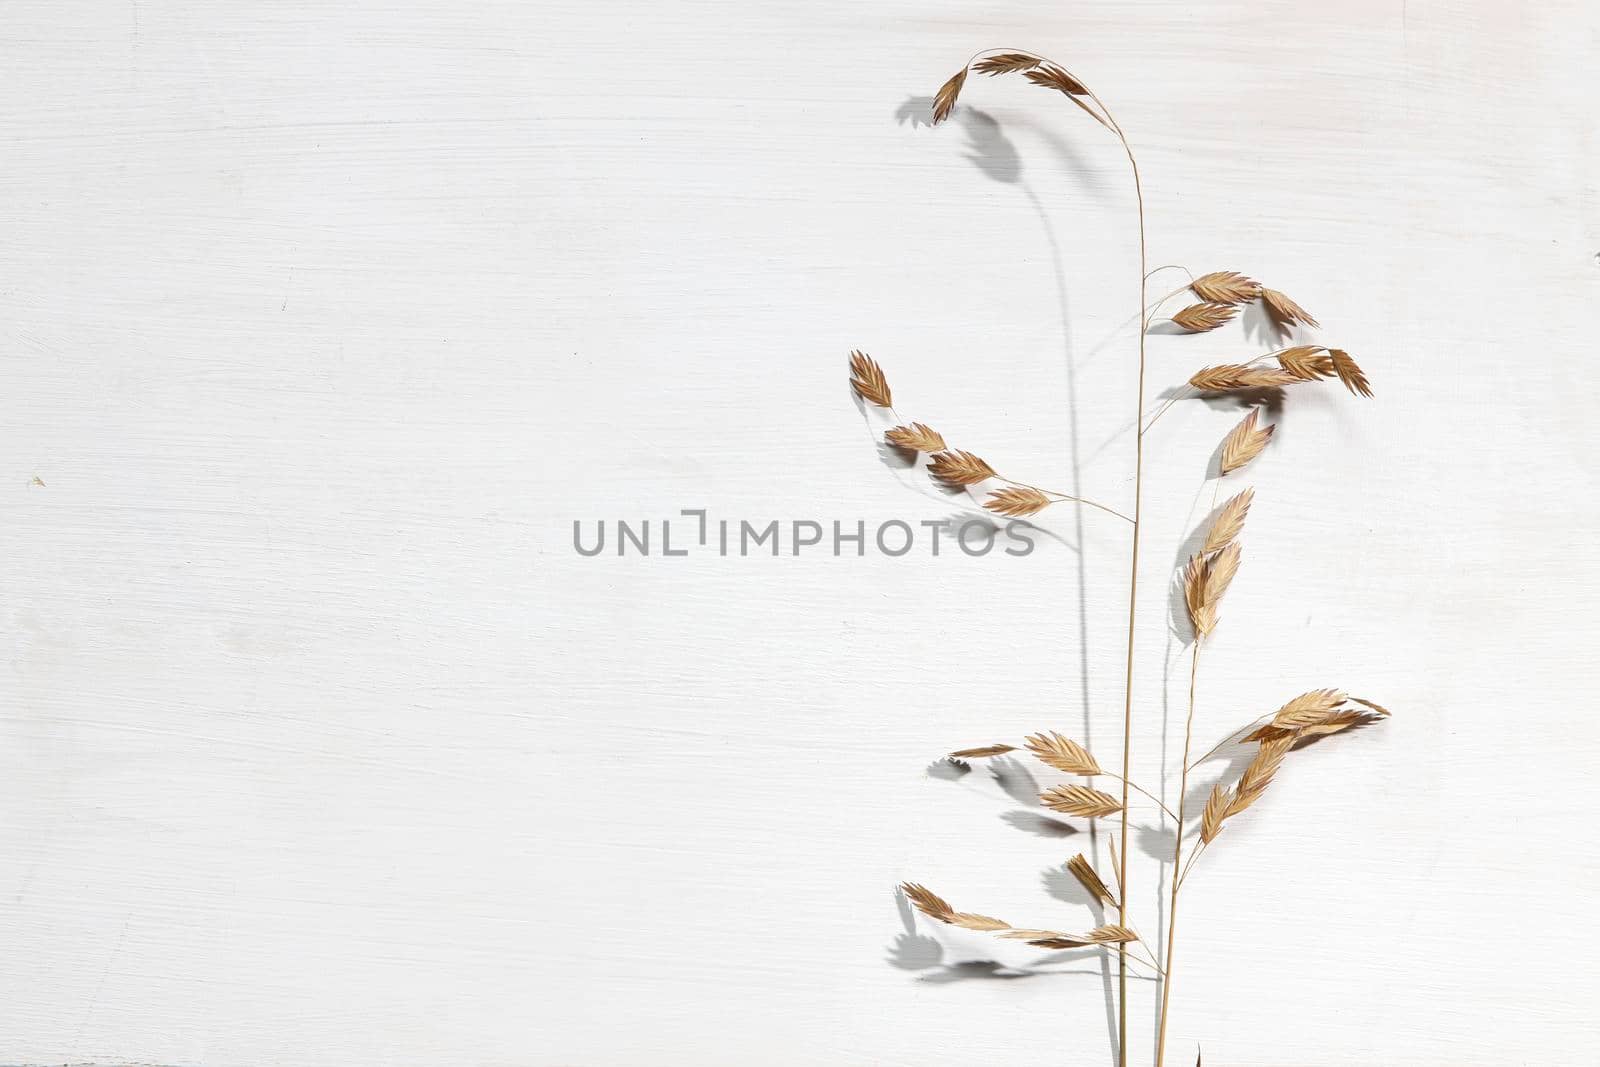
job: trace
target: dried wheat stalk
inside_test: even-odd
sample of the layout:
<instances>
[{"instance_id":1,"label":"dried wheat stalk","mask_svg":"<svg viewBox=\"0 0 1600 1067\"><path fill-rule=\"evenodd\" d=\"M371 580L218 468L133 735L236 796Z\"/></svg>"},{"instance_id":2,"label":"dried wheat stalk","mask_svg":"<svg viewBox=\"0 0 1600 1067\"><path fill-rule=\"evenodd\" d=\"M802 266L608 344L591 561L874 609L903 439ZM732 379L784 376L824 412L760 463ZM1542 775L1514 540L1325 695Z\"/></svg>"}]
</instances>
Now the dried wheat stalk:
<instances>
[{"instance_id":1,"label":"dried wheat stalk","mask_svg":"<svg viewBox=\"0 0 1600 1067\"><path fill-rule=\"evenodd\" d=\"M1179 328L1190 333L1212 332L1236 323L1241 306L1258 300L1281 331L1320 324L1288 296L1234 270L1204 272L1155 305L1149 305L1143 193L1135 154L1109 109L1075 74L1044 58L1015 50L980 53L940 87L932 106L935 124L949 118L971 70L984 75L1022 74L1028 82L1060 93L1116 137L1128 159L1139 211L1140 305L1132 518L1102 504L1083 501L1132 523L1123 717L1122 774L1109 774L1082 745L1055 730L1030 734L1023 743L1028 753L1056 771L1089 778L1107 775L1121 780L1121 798L1081 784L1056 785L1039 794L1040 803L1052 811L1089 819L1119 815L1121 848L1111 847L1115 894L1085 854L1075 855L1065 866L1097 905L1117 908L1116 920L1079 935L1034 927L1017 928L989 916L959 911L916 882L901 886L908 900L924 915L939 922L1050 949L1115 945L1119 962L1117 1007L1120 1067L1127 1067L1128 946L1141 943L1128 918L1129 790L1145 793L1166 811L1166 805L1130 778L1139 552L1143 527L1144 442L1154 420L1145 421L1146 339L1153 316L1166 301L1188 290L1198 301L1170 317ZM1155 1063L1164 1067L1180 890L1195 863L1231 819L1259 802L1297 744L1387 718L1387 708L1335 689L1312 690L1291 699L1241 739L1258 747L1235 783L1216 782L1194 827L1185 817L1200 651L1216 631L1220 604L1238 574L1242 555L1239 541L1255 495L1248 488L1220 505L1198 550L1181 570L1181 593L1195 637L1191 650L1189 698L1178 790L1164 968L1150 960L1163 980ZM1198 394L1270 390L1335 378L1356 396L1373 395L1366 373L1346 351L1315 344L1300 344L1247 361L1204 367L1187 380ZM949 448L943 437L920 422L898 424L884 434L889 445L929 455L929 474L950 487L965 488L993 479L1006 483L989 493L983 507L1011 518L1033 515L1062 500L1079 500L1005 479L974 453ZM1221 442L1218 477L1238 471L1262 454L1276 427L1260 424L1260 409L1253 407ZM886 409L893 405L881 367L857 351L851 356L852 386L863 400ZM951 759L982 759L1019 751L1008 743L953 751ZM1184 845L1191 835L1199 839L1184 865Z\"/></svg>"}]
</instances>

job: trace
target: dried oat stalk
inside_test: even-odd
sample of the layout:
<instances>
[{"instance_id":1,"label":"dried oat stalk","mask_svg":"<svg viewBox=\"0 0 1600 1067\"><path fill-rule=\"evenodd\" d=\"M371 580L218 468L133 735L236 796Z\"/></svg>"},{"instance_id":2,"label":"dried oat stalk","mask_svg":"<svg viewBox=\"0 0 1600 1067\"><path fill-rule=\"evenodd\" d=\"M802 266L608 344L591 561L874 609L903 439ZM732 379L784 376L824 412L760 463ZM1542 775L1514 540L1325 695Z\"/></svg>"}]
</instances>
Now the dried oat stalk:
<instances>
[{"instance_id":1,"label":"dried oat stalk","mask_svg":"<svg viewBox=\"0 0 1600 1067\"><path fill-rule=\"evenodd\" d=\"M1306 741L1388 718L1383 706L1327 687L1302 693L1245 729L1243 741L1258 746L1237 780L1216 782L1195 822L1187 802L1200 649L1209 642L1218 624L1220 606L1240 568L1242 534L1254 500L1253 489L1230 496L1217 510L1198 550L1181 570L1181 595L1196 638L1191 650L1188 716L1177 790L1168 923L1176 921L1180 890L1196 860L1230 822L1262 799L1294 749ZM1075 855L1065 866L1098 907L1116 907L1116 921L1079 934L1032 926L1017 928L991 916L959 911L917 882L902 885L906 898L926 917L942 923L1048 949L1116 947L1119 963L1119 1049L1128 1049L1127 947L1140 941L1129 919L1129 788L1167 804L1131 781L1128 762L1133 718L1139 568L1130 572L1121 774L1108 774L1083 744L1054 731L1028 735L1024 750L1058 772L1088 778L1105 775L1122 782L1122 798L1076 783L1055 786L1038 795L1044 808L1092 820L1120 814L1121 849L1110 843L1115 893L1085 854ZM1243 361L1204 367L1190 376L1187 384L1198 394L1248 393L1336 379L1353 395L1372 396L1368 375L1346 351L1308 342ZM971 71L990 76L1019 73L1030 83L1056 91L1112 134L1126 152L1138 195L1141 271L1145 270L1143 197L1133 150L1107 107L1075 76L1059 65L1022 51L993 51L951 76L934 96L933 121L948 120ZM889 445L928 455L930 475L951 488L967 488L992 479L1000 483L983 502L988 511L1016 519L1037 514L1056 502L1080 499L1009 481L973 453L948 448L943 437L922 423L909 422L884 432ZM1191 334L1234 328L1242 306L1258 300L1280 332L1320 328L1316 319L1293 299L1236 270L1218 270L1192 277L1186 288L1198 301L1172 315L1172 322ZM1138 560L1142 521L1143 460L1152 423L1144 421L1147 329L1140 329L1136 402L1138 441L1132 474L1133 518L1104 505L1083 501L1132 523L1131 560ZM1219 464L1221 477L1239 471L1262 454L1276 430L1254 406L1221 442ZM861 400L890 409L891 393L879 365L858 351L851 356L852 386ZM1165 969L1152 958L1163 978L1155 1067L1164 1067L1175 946L1167 926ZM993 744L951 752L951 759L983 759L1020 751L1010 744ZM1148 304L1148 273L1141 274L1139 322L1146 327L1165 300ZM1199 837L1185 867L1185 845Z\"/></svg>"}]
</instances>

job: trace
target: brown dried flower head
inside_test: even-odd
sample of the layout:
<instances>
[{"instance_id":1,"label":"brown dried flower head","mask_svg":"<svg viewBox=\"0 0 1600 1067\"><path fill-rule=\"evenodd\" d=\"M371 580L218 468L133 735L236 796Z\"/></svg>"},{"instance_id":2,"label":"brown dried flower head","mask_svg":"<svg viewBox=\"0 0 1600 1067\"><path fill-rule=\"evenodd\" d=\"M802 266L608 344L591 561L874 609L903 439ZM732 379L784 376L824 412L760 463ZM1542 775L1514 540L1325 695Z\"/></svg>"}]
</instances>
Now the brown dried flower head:
<instances>
[{"instance_id":1,"label":"brown dried flower head","mask_svg":"<svg viewBox=\"0 0 1600 1067\"><path fill-rule=\"evenodd\" d=\"M937 431L919 422L914 422L908 425L899 425L885 431L885 440L892 446L910 451L929 453L941 451L947 447L945 441Z\"/></svg>"},{"instance_id":2,"label":"brown dried flower head","mask_svg":"<svg viewBox=\"0 0 1600 1067\"><path fill-rule=\"evenodd\" d=\"M1353 394L1369 397L1373 395L1365 374L1352 358L1344 350L1332 349L1327 353L1334 370L1341 381Z\"/></svg>"},{"instance_id":3,"label":"brown dried flower head","mask_svg":"<svg viewBox=\"0 0 1600 1067\"><path fill-rule=\"evenodd\" d=\"M1275 425L1270 425L1260 431L1256 429L1258 409L1252 408L1244 420L1229 433L1222 443L1220 457L1220 474L1226 475L1242 467L1258 456L1270 440L1275 430Z\"/></svg>"},{"instance_id":4,"label":"brown dried flower head","mask_svg":"<svg viewBox=\"0 0 1600 1067\"><path fill-rule=\"evenodd\" d=\"M1259 283L1235 271L1217 271L1200 276L1192 282L1190 288L1200 299L1211 303L1240 304L1253 300L1260 295L1261 287Z\"/></svg>"},{"instance_id":5,"label":"brown dried flower head","mask_svg":"<svg viewBox=\"0 0 1600 1067\"><path fill-rule=\"evenodd\" d=\"M1122 810L1121 802L1112 795L1081 785L1056 786L1040 794L1040 798L1046 807L1066 814L1084 817L1104 817Z\"/></svg>"},{"instance_id":6,"label":"brown dried flower head","mask_svg":"<svg viewBox=\"0 0 1600 1067\"><path fill-rule=\"evenodd\" d=\"M986 462L972 453L958 450L949 450L934 454L928 468L932 476L952 487L964 487L999 476Z\"/></svg>"},{"instance_id":7,"label":"brown dried flower head","mask_svg":"<svg viewBox=\"0 0 1600 1067\"><path fill-rule=\"evenodd\" d=\"M1092 776L1101 774L1102 770L1091 754L1081 746L1057 732L1033 734L1026 738L1027 750L1041 761L1052 767L1065 773Z\"/></svg>"},{"instance_id":8,"label":"brown dried flower head","mask_svg":"<svg viewBox=\"0 0 1600 1067\"><path fill-rule=\"evenodd\" d=\"M1261 288L1261 296L1271 316L1282 326L1287 327L1299 324L1314 327L1321 325L1310 314L1283 293L1269 288Z\"/></svg>"},{"instance_id":9,"label":"brown dried flower head","mask_svg":"<svg viewBox=\"0 0 1600 1067\"><path fill-rule=\"evenodd\" d=\"M1310 345L1293 347L1278 353L1277 360L1282 368L1299 380L1310 381L1333 376L1335 372L1332 360L1325 354L1327 350L1321 346Z\"/></svg>"},{"instance_id":10,"label":"brown dried flower head","mask_svg":"<svg viewBox=\"0 0 1600 1067\"><path fill-rule=\"evenodd\" d=\"M973 65L972 69L977 72L991 76L1028 71L1038 66L1043 61L1036 57L1021 53L1004 53L986 57Z\"/></svg>"},{"instance_id":11,"label":"brown dried flower head","mask_svg":"<svg viewBox=\"0 0 1600 1067\"><path fill-rule=\"evenodd\" d=\"M1242 529L1253 499L1253 489L1247 489L1228 500L1221 508L1207 535L1201 550L1202 554L1209 554L1218 551L1238 537Z\"/></svg>"},{"instance_id":12,"label":"brown dried flower head","mask_svg":"<svg viewBox=\"0 0 1600 1067\"><path fill-rule=\"evenodd\" d=\"M1006 744L996 744L992 745L954 751L947 755L952 759L970 759L991 757L1005 754L1016 750L1014 746Z\"/></svg>"},{"instance_id":13,"label":"brown dried flower head","mask_svg":"<svg viewBox=\"0 0 1600 1067\"><path fill-rule=\"evenodd\" d=\"M1286 371L1256 368L1243 364L1225 364L1203 368L1190 377L1189 384L1199 390L1206 392L1221 392L1252 389L1274 388L1294 384L1300 380Z\"/></svg>"},{"instance_id":14,"label":"brown dried flower head","mask_svg":"<svg viewBox=\"0 0 1600 1067\"><path fill-rule=\"evenodd\" d=\"M1113 895L1084 854L1080 853L1067 862L1066 868L1094 898L1107 905L1114 906L1116 902Z\"/></svg>"},{"instance_id":15,"label":"brown dried flower head","mask_svg":"<svg viewBox=\"0 0 1600 1067\"><path fill-rule=\"evenodd\" d=\"M851 352L850 363L852 376L851 385L858 396L865 400L878 406L887 408L892 406L892 394L881 367L865 353L856 350Z\"/></svg>"},{"instance_id":16,"label":"brown dried flower head","mask_svg":"<svg viewBox=\"0 0 1600 1067\"><path fill-rule=\"evenodd\" d=\"M992 493L983 505L987 509L1007 517L1023 517L1035 514L1051 505L1054 501L1041 491L1029 487L1009 486Z\"/></svg>"},{"instance_id":17,"label":"brown dried flower head","mask_svg":"<svg viewBox=\"0 0 1600 1067\"><path fill-rule=\"evenodd\" d=\"M967 70L964 66L960 71L947 80L936 93L932 110L932 121L936 125L946 120L953 109L967 76Z\"/></svg>"},{"instance_id":18,"label":"brown dried flower head","mask_svg":"<svg viewBox=\"0 0 1600 1067\"><path fill-rule=\"evenodd\" d=\"M1172 316L1172 321L1186 331L1191 333L1206 332L1217 328L1229 322L1237 313L1237 308L1231 305L1222 303L1201 303L1185 307Z\"/></svg>"},{"instance_id":19,"label":"brown dried flower head","mask_svg":"<svg viewBox=\"0 0 1600 1067\"><path fill-rule=\"evenodd\" d=\"M1051 64L1045 64L1025 72L1025 77L1033 84L1053 89L1069 96L1088 96L1088 90L1080 82L1065 71Z\"/></svg>"}]
</instances>

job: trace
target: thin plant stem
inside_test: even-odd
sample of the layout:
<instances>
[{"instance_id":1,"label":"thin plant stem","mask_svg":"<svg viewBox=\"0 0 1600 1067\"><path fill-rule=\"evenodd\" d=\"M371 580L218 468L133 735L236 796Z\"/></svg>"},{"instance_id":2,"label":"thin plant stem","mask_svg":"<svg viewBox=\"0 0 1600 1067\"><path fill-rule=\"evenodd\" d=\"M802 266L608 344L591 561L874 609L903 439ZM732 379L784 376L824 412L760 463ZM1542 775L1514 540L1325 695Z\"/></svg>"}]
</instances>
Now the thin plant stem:
<instances>
[{"instance_id":1,"label":"thin plant stem","mask_svg":"<svg viewBox=\"0 0 1600 1067\"><path fill-rule=\"evenodd\" d=\"M1124 782L1124 784L1153 801L1171 818L1177 818L1172 810L1159 798L1134 782L1128 780L1114 773L1101 771L1106 776Z\"/></svg>"},{"instance_id":2,"label":"thin plant stem","mask_svg":"<svg viewBox=\"0 0 1600 1067\"><path fill-rule=\"evenodd\" d=\"M1191 657L1188 708L1183 756L1183 770L1180 777L1177 824L1175 838L1173 864L1173 878L1167 928L1167 954L1163 976L1160 1018L1157 1040L1156 1067L1163 1067L1173 975L1177 911L1181 884L1180 869L1182 859L1184 819L1189 761L1189 753L1193 732L1198 664L1202 638L1197 634Z\"/></svg>"}]
</instances>

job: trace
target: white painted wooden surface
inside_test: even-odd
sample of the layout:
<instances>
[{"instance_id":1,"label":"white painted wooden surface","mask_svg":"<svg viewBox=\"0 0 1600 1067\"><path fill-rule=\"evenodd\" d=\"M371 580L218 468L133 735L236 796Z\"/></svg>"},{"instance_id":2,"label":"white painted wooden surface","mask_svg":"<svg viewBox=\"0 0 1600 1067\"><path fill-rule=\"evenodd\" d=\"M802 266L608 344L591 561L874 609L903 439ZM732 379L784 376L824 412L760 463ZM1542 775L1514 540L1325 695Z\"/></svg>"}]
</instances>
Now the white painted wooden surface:
<instances>
[{"instance_id":1,"label":"white painted wooden surface","mask_svg":"<svg viewBox=\"0 0 1600 1067\"><path fill-rule=\"evenodd\" d=\"M1135 265L1126 173L1111 141L1061 100L1016 80L975 82L951 127L921 125L926 96L974 49L1017 44L1059 55L1109 100L1143 153L1154 262L1249 270L1300 299L1372 370L1377 400L1297 388L1261 463L1244 567L1202 671L1199 734L1208 741L1302 689L1337 684L1395 707L1393 723L1297 754L1268 799L1229 829L1186 892L1173 1023L1178 1060L1233 1065L1595 1063L1596 564L1597 34L1600 12L1585 0L1157 3L258 3L16 1L4 10L0 430L0 626L0 1061L204 1064L1107 1064L1102 977L1092 959L1007 979L1039 954L902 922L891 886L920 878L963 907L1072 930L1090 919L1052 868L1090 840L1046 836L981 768L955 782L925 772L939 751L1059 727L1116 761L1126 537L1116 520L1058 513L1032 556L579 557L570 524L709 509L712 520L933 521L956 507L883 463L843 385L844 352L860 345L886 364L902 411L1026 478L1128 505ZM1237 413L1186 401L1153 432L1136 767L1152 784L1177 765L1182 657L1165 633L1164 574L1210 497L1205 459ZM1204 364L1259 350L1238 331L1152 342L1153 393ZM1157 861L1140 848L1132 894L1141 927L1156 926ZM1153 987L1137 983L1136 1063L1152 1044Z\"/></svg>"}]
</instances>

